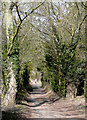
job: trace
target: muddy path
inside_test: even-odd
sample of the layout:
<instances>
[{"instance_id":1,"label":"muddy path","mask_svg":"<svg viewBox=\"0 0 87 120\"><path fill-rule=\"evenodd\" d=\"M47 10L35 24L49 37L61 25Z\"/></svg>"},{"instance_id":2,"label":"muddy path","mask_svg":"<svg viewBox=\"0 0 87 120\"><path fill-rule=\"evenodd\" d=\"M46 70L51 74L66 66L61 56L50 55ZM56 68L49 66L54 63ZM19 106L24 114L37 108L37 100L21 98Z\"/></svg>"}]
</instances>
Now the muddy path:
<instances>
[{"instance_id":1,"label":"muddy path","mask_svg":"<svg viewBox=\"0 0 87 120\"><path fill-rule=\"evenodd\" d=\"M79 118L80 118L84 119L85 117L85 107L84 109L85 102L84 97L80 96L82 97L77 97L77 98L73 100L65 99L57 97L57 99L51 99L49 96L52 92L53 91L45 92L44 89L37 83L33 84L32 83L33 90L32 92L28 92L26 98L18 104L16 105L15 106L13 110L7 111L4 115L4 116L2 120L29 120L31 118L56 118L54 119L59 118L76 118L76 120Z\"/></svg>"},{"instance_id":2,"label":"muddy path","mask_svg":"<svg viewBox=\"0 0 87 120\"><path fill-rule=\"evenodd\" d=\"M52 100L48 99L48 94L50 93L47 93L43 92L43 88L41 88L38 84L34 86L33 87L33 92L31 92L31 103L29 103L30 108L31 106L32 111L31 116L34 118L62 118L63 116L59 113L57 113L59 112L54 110L56 109L49 107L52 106Z\"/></svg>"},{"instance_id":3,"label":"muddy path","mask_svg":"<svg viewBox=\"0 0 87 120\"><path fill-rule=\"evenodd\" d=\"M27 104L31 110L31 114L30 118L85 118L85 108L83 107L85 104L85 102L84 97L79 97L73 100L65 99L53 96L55 97L55 99L51 99L50 100L49 95L52 94L52 91L50 91L46 93L42 87L41 89L41 86L37 83L34 84L32 84L33 90L30 94L29 98L26 99L27 103Z\"/></svg>"}]
</instances>

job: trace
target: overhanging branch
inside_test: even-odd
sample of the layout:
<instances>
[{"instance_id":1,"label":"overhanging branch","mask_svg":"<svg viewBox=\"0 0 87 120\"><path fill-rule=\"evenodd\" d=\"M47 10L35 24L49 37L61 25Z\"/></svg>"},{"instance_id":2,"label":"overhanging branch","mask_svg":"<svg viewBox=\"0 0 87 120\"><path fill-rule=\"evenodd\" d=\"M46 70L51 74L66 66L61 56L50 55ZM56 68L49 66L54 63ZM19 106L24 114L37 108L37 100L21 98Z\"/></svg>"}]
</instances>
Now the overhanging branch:
<instances>
[{"instance_id":1,"label":"overhanging branch","mask_svg":"<svg viewBox=\"0 0 87 120\"><path fill-rule=\"evenodd\" d=\"M33 27L40 32L44 34L49 35L49 34L45 32L40 30L39 28L35 26L30 22L29 22L32 26Z\"/></svg>"},{"instance_id":2,"label":"overhanging branch","mask_svg":"<svg viewBox=\"0 0 87 120\"><path fill-rule=\"evenodd\" d=\"M28 33L29 32L27 32L21 41L21 42L19 46L20 47L25 39Z\"/></svg>"},{"instance_id":3,"label":"overhanging branch","mask_svg":"<svg viewBox=\"0 0 87 120\"><path fill-rule=\"evenodd\" d=\"M40 4L36 7L29 13L21 20L16 29L15 33L13 37L12 42L9 49L7 53L7 56L9 56L14 44L15 39L18 34L20 27L21 26L23 21L31 14L42 5L44 4L46 0Z\"/></svg>"},{"instance_id":4,"label":"overhanging branch","mask_svg":"<svg viewBox=\"0 0 87 120\"><path fill-rule=\"evenodd\" d=\"M19 18L21 22L22 22L22 21L18 8L17 3L16 5L16 10Z\"/></svg>"},{"instance_id":5,"label":"overhanging branch","mask_svg":"<svg viewBox=\"0 0 87 120\"><path fill-rule=\"evenodd\" d=\"M75 35L75 34L80 33L80 31L81 27L87 16L87 15L85 15L78 27L74 33L72 37L72 41L73 39Z\"/></svg>"}]
</instances>

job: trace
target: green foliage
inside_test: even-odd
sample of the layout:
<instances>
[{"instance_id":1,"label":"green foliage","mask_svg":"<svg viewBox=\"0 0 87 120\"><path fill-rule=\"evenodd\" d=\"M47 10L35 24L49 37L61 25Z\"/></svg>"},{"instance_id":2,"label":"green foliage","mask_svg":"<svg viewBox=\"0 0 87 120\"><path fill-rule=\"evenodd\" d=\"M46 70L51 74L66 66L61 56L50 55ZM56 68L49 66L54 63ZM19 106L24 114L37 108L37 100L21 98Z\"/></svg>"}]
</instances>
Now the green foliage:
<instances>
[{"instance_id":1,"label":"green foliage","mask_svg":"<svg viewBox=\"0 0 87 120\"><path fill-rule=\"evenodd\" d=\"M8 57L7 54L7 45L9 49L9 46L10 48L11 43L4 45L2 55L2 76L4 87L4 93L5 95L9 88L10 77L11 77L9 73L10 73L10 68L12 68L12 70L13 70L17 85L17 97L21 95L23 92L23 96L24 94L26 89L28 89L32 90L31 86L29 85L28 87L30 74L31 67L31 63L29 62L21 64L22 62L22 60L20 58L20 50L19 46L18 35L15 39L14 43L13 48L10 53Z\"/></svg>"},{"instance_id":2,"label":"green foliage","mask_svg":"<svg viewBox=\"0 0 87 120\"><path fill-rule=\"evenodd\" d=\"M31 63L29 62L25 63L24 63L20 65L19 77L18 82L18 91L16 96L17 100L19 100L23 98L24 96L25 98L26 93L25 95L26 90L31 91L32 91L32 88L29 83L30 81L29 82L31 68Z\"/></svg>"},{"instance_id":3,"label":"green foliage","mask_svg":"<svg viewBox=\"0 0 87 120\"><path fill-rule=\"evenodd\" d=\"M10 73L9 65L7 57L7 53L6 55L7 51L7 45L3 45L2 56L2 77L4 88L3 89L4 93L3 91L4 94L4 96L9 88L10 77L11 77L9 73Z\"/></svg>"},{"instance_id":4,"label":"green foliage","mask_svg":"<svg viewBox=\"0 0 87 120\"><path fill-rule=\"evenodd\" d=\"M54 33L54 35L55 35L57 39L55 40L54 38L54 43L56 47L55 46L55 50L51 47L49 47L46 43L46 49L45 53L46 63L47 70L49 71L47 76L48 77L44 80L47 81L46 79L50 79L49 80L53 90L60 95L64 96L65 98L66 94L66 91L67 85L71 83L74 84L79 90L80 88L78 88L79 84L81 88L81 82L82 83L84 83L84 80L83 80L85 76L84 71L84 61L80 61L80 60L78 61L76 57L76 49L78 42L76 41L78 41L77 39L74 43L72 42L69 44L68 45L63 42L61 42L59 38L57 33ZM56 28L55 27L55 31L52 32L56 32ZM82 87L84 87L83 84ZM54 31L54 26L53 29ZM78 40L78 37L77 38Z\"/></svg>"},{"instance_id":5,"label":"green foliage","mask_svg":"<svg viewBox=\"0 0 87 120\"><path fill-rule=\"evenodd\" d=\"M31 63L25 63L24 65L23 76L22 74L23 80L23 86L26 87L29 83L30 74L31 68Z\"/></svg>"},{"instance_id":6,"label":"green foliage","mask_svg":"<svg viewBox=\"0 0 87 120\"><path fill-rule=\"evenodd\" d=\"M42 82L48 82L51 86L54 91L60 95L65 97L66 95L66 91L67 85L71 83L75 85L77 88L78 94L83 91L85 74L84 71L84 61L83 61L79 59L78 61L76 54L77 50L76 50L78 43L80 34L76 34L77 30L77 28L80 24L80 21L82 21L81 15L84 16L84 11L77 11L76 5L71 3L71 4L66 3L65 6L61 4L55 5L51 5L54 3L51 3L48 9L46 5L45 8L47 8L46 14L44 10L45 9L40 9L38 13L40 13L33 16L35 17L30 16L30 21L25 20L23 25L22 26L20 22L21 27L20 32L20 37L18 36L16 37L14 41L13 47L10 53L9 57L7 57L7 46L10 48L11 42L9 40L9 44L4 46L3 53L2 68L2 72L3 82L6 90L4 91L7 91L9 87L10 77L9 73L10 71L10 65L11 65L14 72L17 83L17 88L20 96L24 91L22 90L28 89L27 86L29 83L30 74L31 68L37 70L42 73ZM11 37L11 32L9 29L9 39L11 40L12 36ZM82 28L82 38L79 39L84 39L84 33ZM18 29L16 32L19 33L19 31L20 25ZM22 43L19 48L19 41ZM43 50L44 45L45 47L45 51ZM38 16L41 14L42 15L43 12L43 16ZM32 90L31 86L28 88ZM27 61L32 61L32 65L30 62ZM32 24L33 26L33 30L31 26ZM28 35L25 35L27 31ZM82 13L78 14L76 14L80 12ZM46 31L48 33L45 33L45 29ZM20 40L18 40L18 37L19 37ZM37 19L38 17L38 21L37 23ZM14 25L14 29L15 31L15 27ZM40 19L43 18L43 20ZM36 27L34 27L35 24ZM24 17L25 18L28 16ZM65 42L67 41L68 43ZM45 52L45 57L44 55Z\"/></svg>"}]
</instances>

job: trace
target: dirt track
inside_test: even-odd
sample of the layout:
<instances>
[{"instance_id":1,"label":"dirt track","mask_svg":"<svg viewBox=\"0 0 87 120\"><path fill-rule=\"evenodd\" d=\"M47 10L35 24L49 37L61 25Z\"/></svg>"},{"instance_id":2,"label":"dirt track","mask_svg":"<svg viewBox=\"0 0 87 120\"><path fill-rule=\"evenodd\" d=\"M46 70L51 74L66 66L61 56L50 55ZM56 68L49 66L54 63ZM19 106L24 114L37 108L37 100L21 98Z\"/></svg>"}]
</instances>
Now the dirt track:
<instances>
[{"instance_id":1,"label":"dirt track","mask_svg":"<svg viewBox=\"0 0 87 120\"><path fill-rule=\"evenodd\" d=\"M85 107L84 109L85 102L84 97L81 96L74 99L75 100L65 99L65 100L61 98L62 99L58 98L55 100L49 98L49 95L52 94L52 91L50 91L46 93L43 88L42 89L38 83L36 84L37 83L31 85L33 86L33 91L31 93L27 93L27 95L26 99L21 102L21 103L16 105L14 109L9 112L9 111L4 114L3 120L29 120L29 118L85 118Z\"/></svg>"},{"instance_id":2,"label":"dirt track","mask_svg":"<svg viewBox=\"0 0 87 120\"><path fill-rule=\"evenodd\" d=\"M47 93L43 92L43 88L40 87L38 83L36 84L31 85L33 86L33 92L31 92L29 100L27 98L27 103L29 106L32 112L31 113L31 118L85 118L85 110L83 106L85 105L85 101L83 97L79 97L74 100L68 100L70 99L63 100L65 99L60 99L60 98L55 101L55 102L50 100L49 98L49 94L52 92L50 91Z\"/></svg>"}]
</instances>

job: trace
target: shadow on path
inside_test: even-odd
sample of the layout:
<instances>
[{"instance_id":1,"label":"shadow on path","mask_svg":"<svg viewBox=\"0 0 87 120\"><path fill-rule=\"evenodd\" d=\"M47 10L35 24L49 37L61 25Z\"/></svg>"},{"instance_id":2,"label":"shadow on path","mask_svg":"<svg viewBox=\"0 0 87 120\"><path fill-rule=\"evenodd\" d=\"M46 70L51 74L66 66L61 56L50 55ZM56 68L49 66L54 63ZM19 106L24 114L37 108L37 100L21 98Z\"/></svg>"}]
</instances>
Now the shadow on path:
<instances>
[{"instance_id":1,"label":"shadow on path","mask_svg":"<svg viewBox=\"0 0 87 120\"><path fill-rule=\"evenodd\" d=\"M22 112L21 114L20 110L19 110L15 109L17 110L12 110L2 111L2 119L0 120L30 120L25 117L27 116L22 116Z\"/></svg>"},{"instance_id":2,"label":"shadow on path","mask_svg":"<svg viewBox=\"0 0 87 120\"><path fill-rule=\"evenodd\" d=\"M18 104L25 105L31 107L37 107L42 105L46 103L51 104L55 102L61 98L57 98L59 99L52 101L54 100L45 100L42 98L37 98L34 100L25 100L28 102L36 102L37 99L41 99L43 100L39 103L34 105L30 105L25 103L20 103Z\"/></svg>"},{"instance_id":3,"label":"shadow on path","mask_svg":"<svg viewBox=\"0 0 87 120\"><path fill-rule=\"evenodd\" d=\"M37 107L42 105L46 103L51 104L59 100L60 99L62 98L60 97L59 97L52 99L51 100L46 98L47 97L43 97L41 96L46 94L46 92L43 92L43 88L39 87L38 88L36 84L36 87L34 84L33 89L33 91L31 92L29 92L32 97L33 95L33 99L31 96L31 98L27 98L23 99L28 103L24 103L20 102L19 104L24 105L31 107ZM29 103L34 103L34 105L29 105ZM39 98L38 96L39 94Z\"/></svg>"}]
</instances>

